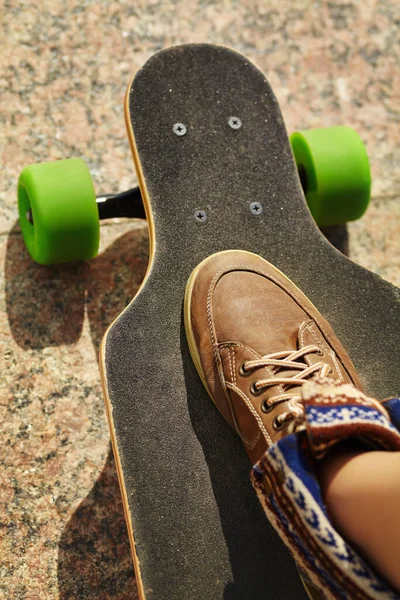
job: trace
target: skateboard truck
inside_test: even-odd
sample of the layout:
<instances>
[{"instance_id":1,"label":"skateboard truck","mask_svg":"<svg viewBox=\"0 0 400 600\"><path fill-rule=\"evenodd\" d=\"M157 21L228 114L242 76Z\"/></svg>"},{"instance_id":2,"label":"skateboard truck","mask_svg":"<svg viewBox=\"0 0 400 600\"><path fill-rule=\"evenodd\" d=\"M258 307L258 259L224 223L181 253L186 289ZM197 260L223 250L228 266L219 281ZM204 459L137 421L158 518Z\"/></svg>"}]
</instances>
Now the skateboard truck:
<instances>
[{"instance_id":1,"label":"skateboard truck","mask_svg":"<svg viewBox=\"0 0 400 600\"><path fill-rule=\"evenodd\" d=\"M145 219L146 217L141 195L139 187L136 187L117 194L109 194L96 197L96 201L100 220L120 217Z\"/></svg>"}]
</instances>

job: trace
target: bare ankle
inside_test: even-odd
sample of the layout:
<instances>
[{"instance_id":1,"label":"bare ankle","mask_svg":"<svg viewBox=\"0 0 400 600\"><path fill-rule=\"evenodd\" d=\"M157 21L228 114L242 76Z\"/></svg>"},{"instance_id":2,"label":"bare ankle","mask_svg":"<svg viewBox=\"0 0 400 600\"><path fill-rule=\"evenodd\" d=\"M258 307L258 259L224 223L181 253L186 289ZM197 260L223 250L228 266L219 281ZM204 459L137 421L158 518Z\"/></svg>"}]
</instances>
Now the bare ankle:
<instances>
[{"instance_id":1,"label":"bare ankle","mask_svg":"<svg viewBox=\"0 0 400 600\"><path fill-rule=\"evenodd\" d=\"M400 592L400 573L398 569L398 561L400 557L400 520L398 516L398 502L400 495L400 479L396 476L400 468L400 452L368 451L357 449L357 445L350 441L331 450L325 458L318 463L317 470L323 498L332 524L343 537L371 566L394 589Z\"/></svg>"}]
</instances>

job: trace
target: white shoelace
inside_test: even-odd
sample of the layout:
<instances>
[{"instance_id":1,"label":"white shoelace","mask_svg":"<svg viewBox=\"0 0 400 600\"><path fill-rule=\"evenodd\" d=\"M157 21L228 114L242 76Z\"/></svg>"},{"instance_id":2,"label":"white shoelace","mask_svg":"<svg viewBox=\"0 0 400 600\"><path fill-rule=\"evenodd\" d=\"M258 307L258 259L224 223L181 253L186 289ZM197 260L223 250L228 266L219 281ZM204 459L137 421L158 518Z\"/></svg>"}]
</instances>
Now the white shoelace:
<instances>
[{"instance_id":1,"label":"white shoelace","mask_svg":"<svg viewBox=\"0 0 400 600\"><path fill-rule=\"evenodd\" d=\"M326 363L321 361L309 366L304 362L298 362L298 359L304 359L305 356L312 353L317 353L321 355L321 351L319 347L315 345L308 345L300 350L294 351L283 351L266 355L257 360L245 361L241 367L245 373L259 368L272 367L276 373L270 378L257 381L253 384L254 392L258 393L272 386L281 385L285 387L301 386L312 376L317 375L324 377L330 373L331 367ZM276 417L277 429L282 427L288 420L293 420L292 430L294 430L304 421L305 413L298 390L294 391L288 391L263 401L263 403L269 412L276 404L284 401L288 401L288 411L282 413ZM286 376L279 376L279 371L284 368L299 371L294 375Z\"/></svg>"}]
</instances>

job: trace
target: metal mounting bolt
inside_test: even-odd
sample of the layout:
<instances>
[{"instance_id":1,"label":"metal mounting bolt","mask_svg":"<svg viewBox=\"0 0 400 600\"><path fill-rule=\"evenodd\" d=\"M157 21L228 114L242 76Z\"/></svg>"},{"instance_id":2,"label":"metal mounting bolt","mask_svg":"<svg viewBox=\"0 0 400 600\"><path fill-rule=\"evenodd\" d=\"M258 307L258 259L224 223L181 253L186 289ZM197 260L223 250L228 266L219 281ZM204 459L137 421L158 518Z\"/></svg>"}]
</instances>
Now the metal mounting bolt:
<instances>
[{"instance_id":1,"label":"metal mounting bolt","mask_svg":"<svg viewBox=\"0 0 400 600\"><path fill-rule=\"evenodd\" d=\"M263 210L262 204L258 202L254 202L250 204L250 210L253 215L257 215L257 216L261 214Z\"/></svg>"},{"instance_id":2,"label":"metal mounting bolt","mask_svg":"<svg viewBox=\"0 0 400 600\"><path fill-rule=\"evenodd\" d=\"M195 211L194 216L195 220L199 222L203 223L207 220L207 216L205 211L201 209L199 209Z\"/></svg>"},{"instance_id":3,"label":"metal mounting bolt","mask_svg":"<svg viewBox=\"0 0 400 600\"><path fill-rule=\"evenodd\" d=\"M187 130L186 126L182 123L175 123L173 127L173 131L176 135L180 136L184 136L186 134Z\"/></svg>"},{"instance_id":4,"label":"metal mounting bolt","mask_svg":"<svg viewBox=\"0 0 400 600\"><path fill-rule=\"evenodd\" d=\"M228 121L229 126L233 129L239 129L242 125L241 119L237 117L231 116Z\"/></svg>"}]
</instances>

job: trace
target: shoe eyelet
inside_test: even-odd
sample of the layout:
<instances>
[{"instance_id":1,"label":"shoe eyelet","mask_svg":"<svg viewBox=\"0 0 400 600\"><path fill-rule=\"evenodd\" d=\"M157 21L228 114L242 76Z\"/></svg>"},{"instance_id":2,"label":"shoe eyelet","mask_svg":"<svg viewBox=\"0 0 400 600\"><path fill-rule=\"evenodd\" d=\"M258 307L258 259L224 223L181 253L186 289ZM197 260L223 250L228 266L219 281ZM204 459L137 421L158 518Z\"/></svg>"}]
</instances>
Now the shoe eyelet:
<instances>
[{"instance_id":1,"label":"shoe eyelet","mask_svg":"<svg viewBox=\"0 0 400 600\"><path fill-rule=\"evenodd\" d=\"M267 413L271 412L273 408L273 405L268 405L267 400L264 400L261 405L261 408L262 412Z\"/></svg>"},{"instance_id":2,"label":"shoe eyelet","mask_svg":"<svg viewBox=\"0 0 400 600\"><path fill-rule=\"evenodd\" d=\"M285 424L284 422L278 420L278 416L274 418L273 423L273 428L277 431L282 430Z\"/></svg>"},{"instance_id":3,"label":"shoe eyelet","mask_svg":"<svg viewBox=\"0 0 400 600\"><path fill-rule=\"evenodd\" d=\"M250 372L249 370L245 370L245 362L244 362L240 365L239 370L239 374L242 376L247 376L251 373Z\"/></svg>"},{"instance_id":4,"label":"shoe eyelet","mask_svg":"<svg viewBox=\"0 0 400 600\"><path fill-rule=\"evenodd\" d=\"M253 382L250 387L250 390L253 395L259 395L264 390L260 390L255 387L255 382Z\"/></svg>"},{"instance_id":5,"label":"shoe eyelet","mask_svg":"<svg viewBox=\"0 0 400 600\"><path fill-rule=\"evenodd\" d=\"M324 356L324 351L320 348L316 354L319 356Z\"/></svg>"}]
</instances>

